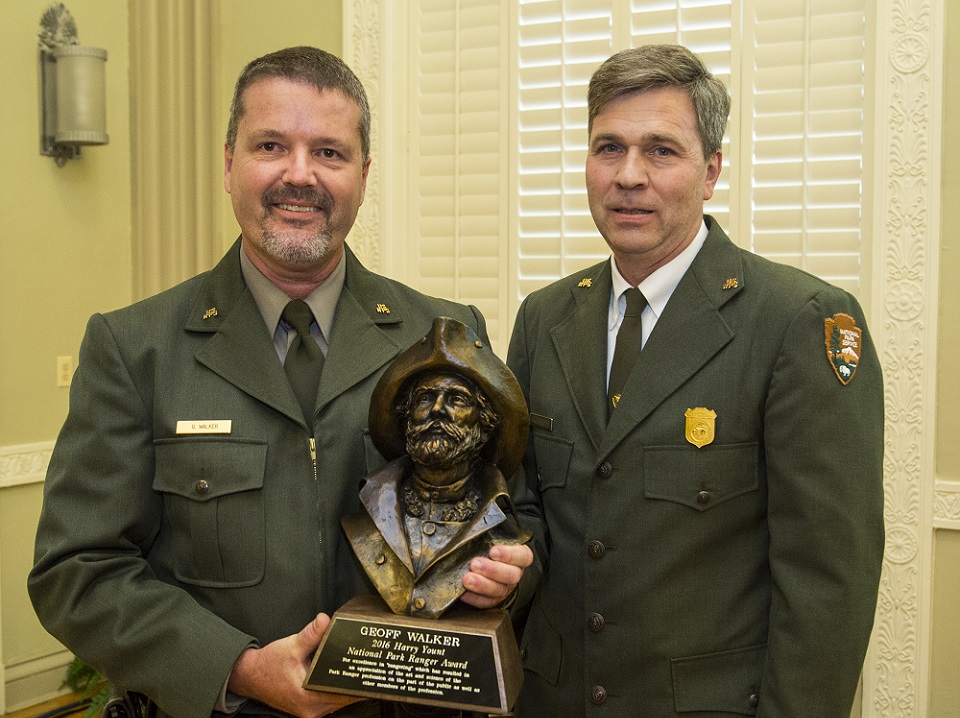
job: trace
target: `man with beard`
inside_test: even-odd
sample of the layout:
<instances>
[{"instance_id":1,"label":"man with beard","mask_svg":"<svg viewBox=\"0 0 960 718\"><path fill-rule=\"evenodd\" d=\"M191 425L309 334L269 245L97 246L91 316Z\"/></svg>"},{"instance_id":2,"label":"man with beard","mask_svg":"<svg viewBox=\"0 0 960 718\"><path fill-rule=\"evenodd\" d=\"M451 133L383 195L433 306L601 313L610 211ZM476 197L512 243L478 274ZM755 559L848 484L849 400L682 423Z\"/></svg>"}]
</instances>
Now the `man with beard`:
<instances>
[{"instance_id":1,"label":"man with beard","mask_svg":"<svg viewBox=\"0 0 960 718\"><path fill-rule=\"evenodd\" d=\"M397 357L381 378L370 401L370 429L374 444L392 462L366 477L360 496L364 511L343 518L342 525L363 568L392 611L424 618L437 618L464 593L463 578L476 558L487 555L492 546L524 545L532 535L518 526L504 477L512 475L522 458L528 429L528 417L522 392L509 369L471 329L454 319L438 317L428 335Z\"/></svg>"},{"instance_id":2,"label":"man with beard","mask_svg":"<svg viewBox=\"0 0 960 718\"><path fill-rule=\"evenodd\" d=\"M301 684L333 610L369 587L340 534L339 518L358 508L357 487L363 475L385 462L364 437L371 392L390 360L427 331L436 315L456 316L485 339L485 323L477 309L426 296L365 269L344 243L363 200L369 166L370 113L363 86L341 60L321 50L299 46L251 61L237 81L226 139L224 183L241 230L241 237L213 270L126 309L90 318L71 389L70 410L50 463L29 591L43 625L70 649L123 688L145 694L166 714L189 718L217 713L326 715L356 699L304 690ZM525 546L502 546L475 560L462 578L464 602L483 608L499 604L512 590L533 556ZM377 705L355 705L338 715L380 715Z\"/></svg>"}]
</instances>

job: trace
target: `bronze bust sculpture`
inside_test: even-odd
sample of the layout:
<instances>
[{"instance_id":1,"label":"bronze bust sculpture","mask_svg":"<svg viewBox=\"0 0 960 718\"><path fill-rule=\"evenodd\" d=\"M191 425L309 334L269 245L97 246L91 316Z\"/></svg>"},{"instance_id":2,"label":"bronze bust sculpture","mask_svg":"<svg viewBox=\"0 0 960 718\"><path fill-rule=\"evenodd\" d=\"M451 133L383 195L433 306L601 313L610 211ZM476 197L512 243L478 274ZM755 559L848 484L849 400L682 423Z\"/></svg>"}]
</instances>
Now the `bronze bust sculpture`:
<instances>
[{"instance_id":1,"label":"bronze bust sculpture","mask_svg":"<svg viewBox=\"0 0 960 718\"><path fill-rule=\"evenodd\" d=\"M472 558L486 554L494 544L526 544L531 534L518 526L505 481L519 465L526 446L529 423L525 400L512 372L467 326L453 319L437 317L429 334L398 356L382 376L372 395L369 422L373 443L389 463L366 477L360 496L363 511L343 518L342 525L357 557L384 601L394 613L429 618L438 618L465 590L461 582Z\"/></svg>"}]
</instances>

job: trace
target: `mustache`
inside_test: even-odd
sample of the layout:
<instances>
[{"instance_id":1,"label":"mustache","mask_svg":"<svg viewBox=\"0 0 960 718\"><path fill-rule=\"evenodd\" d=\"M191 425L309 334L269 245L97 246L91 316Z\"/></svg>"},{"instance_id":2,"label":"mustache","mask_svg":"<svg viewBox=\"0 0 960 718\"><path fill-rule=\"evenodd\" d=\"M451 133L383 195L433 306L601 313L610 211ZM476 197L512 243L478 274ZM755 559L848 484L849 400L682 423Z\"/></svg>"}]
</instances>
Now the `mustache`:
<instances>
[{"instance_id":1,"label":"mustache","mask_svg":"<svg viewBox=\"0 0 960 718\"><path fill-rule=\"evenodd\" d=\"M432 420L415 425L409 425L407 428L407 437L408 441L418 441L425 435L434 433L434 430L439 430L440 433L459 442L463 440L467 435L467 430L452 422Z\"/></svg>"},{"instance_id":2,"label":"mustache","mask_svg":"<svg viewBox=\"0 0 960 718\"><path fill-rule=\"evenodd\" d=\"M266 208L274 204L290 202L301 202L315 205L323 211L329 211L332 201L328 195L309 187L298 188L294 187L272 188L265 192L261 199L262 206Z\"/></svg>"}]
</instances>

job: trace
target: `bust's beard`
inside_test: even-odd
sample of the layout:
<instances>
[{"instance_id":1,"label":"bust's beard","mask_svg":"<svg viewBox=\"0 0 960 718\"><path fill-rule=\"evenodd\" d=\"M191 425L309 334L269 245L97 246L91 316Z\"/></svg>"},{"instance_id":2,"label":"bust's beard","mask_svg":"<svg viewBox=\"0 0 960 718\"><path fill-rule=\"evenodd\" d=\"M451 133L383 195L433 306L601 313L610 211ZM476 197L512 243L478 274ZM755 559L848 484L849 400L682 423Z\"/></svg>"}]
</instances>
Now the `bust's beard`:
<instances>
[{"instance_id":1,"label":"bust's beard","mask_svg":"<svg viewBox=\"0 0 960 718\"><path fill-rule=\"evenodd\" d=\"M406 441L406 449L414 463L436 470L449 468L466 458L475 456L482 448L484 437L479 422L468 428L447 422L432 421L416 426L408 423ZM441 433L434 433L434 428L439 428Z\"/></svg>"}]
</instances>

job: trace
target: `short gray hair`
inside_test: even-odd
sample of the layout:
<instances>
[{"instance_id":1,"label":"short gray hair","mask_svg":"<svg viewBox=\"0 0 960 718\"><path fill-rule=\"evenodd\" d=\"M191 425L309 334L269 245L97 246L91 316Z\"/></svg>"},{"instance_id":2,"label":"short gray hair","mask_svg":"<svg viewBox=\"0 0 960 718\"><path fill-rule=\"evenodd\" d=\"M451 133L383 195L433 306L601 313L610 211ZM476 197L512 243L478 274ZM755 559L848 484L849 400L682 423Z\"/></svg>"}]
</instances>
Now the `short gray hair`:
<instances>
[{"instance_id":1,"label":"short gray hair","mask_svg":"<svg viewBox=\"0 0 960 718\"><path fill-rule=\"evenodd\" d=\"M705 159L720 151L730 112L730 97L724 84L709 72L698 55L679 45L645 45L616 53L605 61L595 72L590 81L588 93L588 132L592 132L593 120L610 102L624 94L668 87L676 87L685 91L691 99L696 117L698 134L701 141Z\"/></svg>"},{"instance_id":2,"label":"short gray hair","mask_svg":"<svg viewBox=\"0 0 960 718\"><path fill-rule=\"evenodd\" d=\"M250 86L263 79L280 78L311 85L319 91L331 89L339 90L356 103L361 111L358 128L364 163L368 159L370 150L370 135L371 119L368 99L362 84L356 76L342 60L329 52L308 46L299 46L284 49L265 55L252 61L245 67L237 81L231 105L226 141L229 150L233 152L235 147L238 125L245 112L244 93Z\"/></svg>"}]
</instances>

